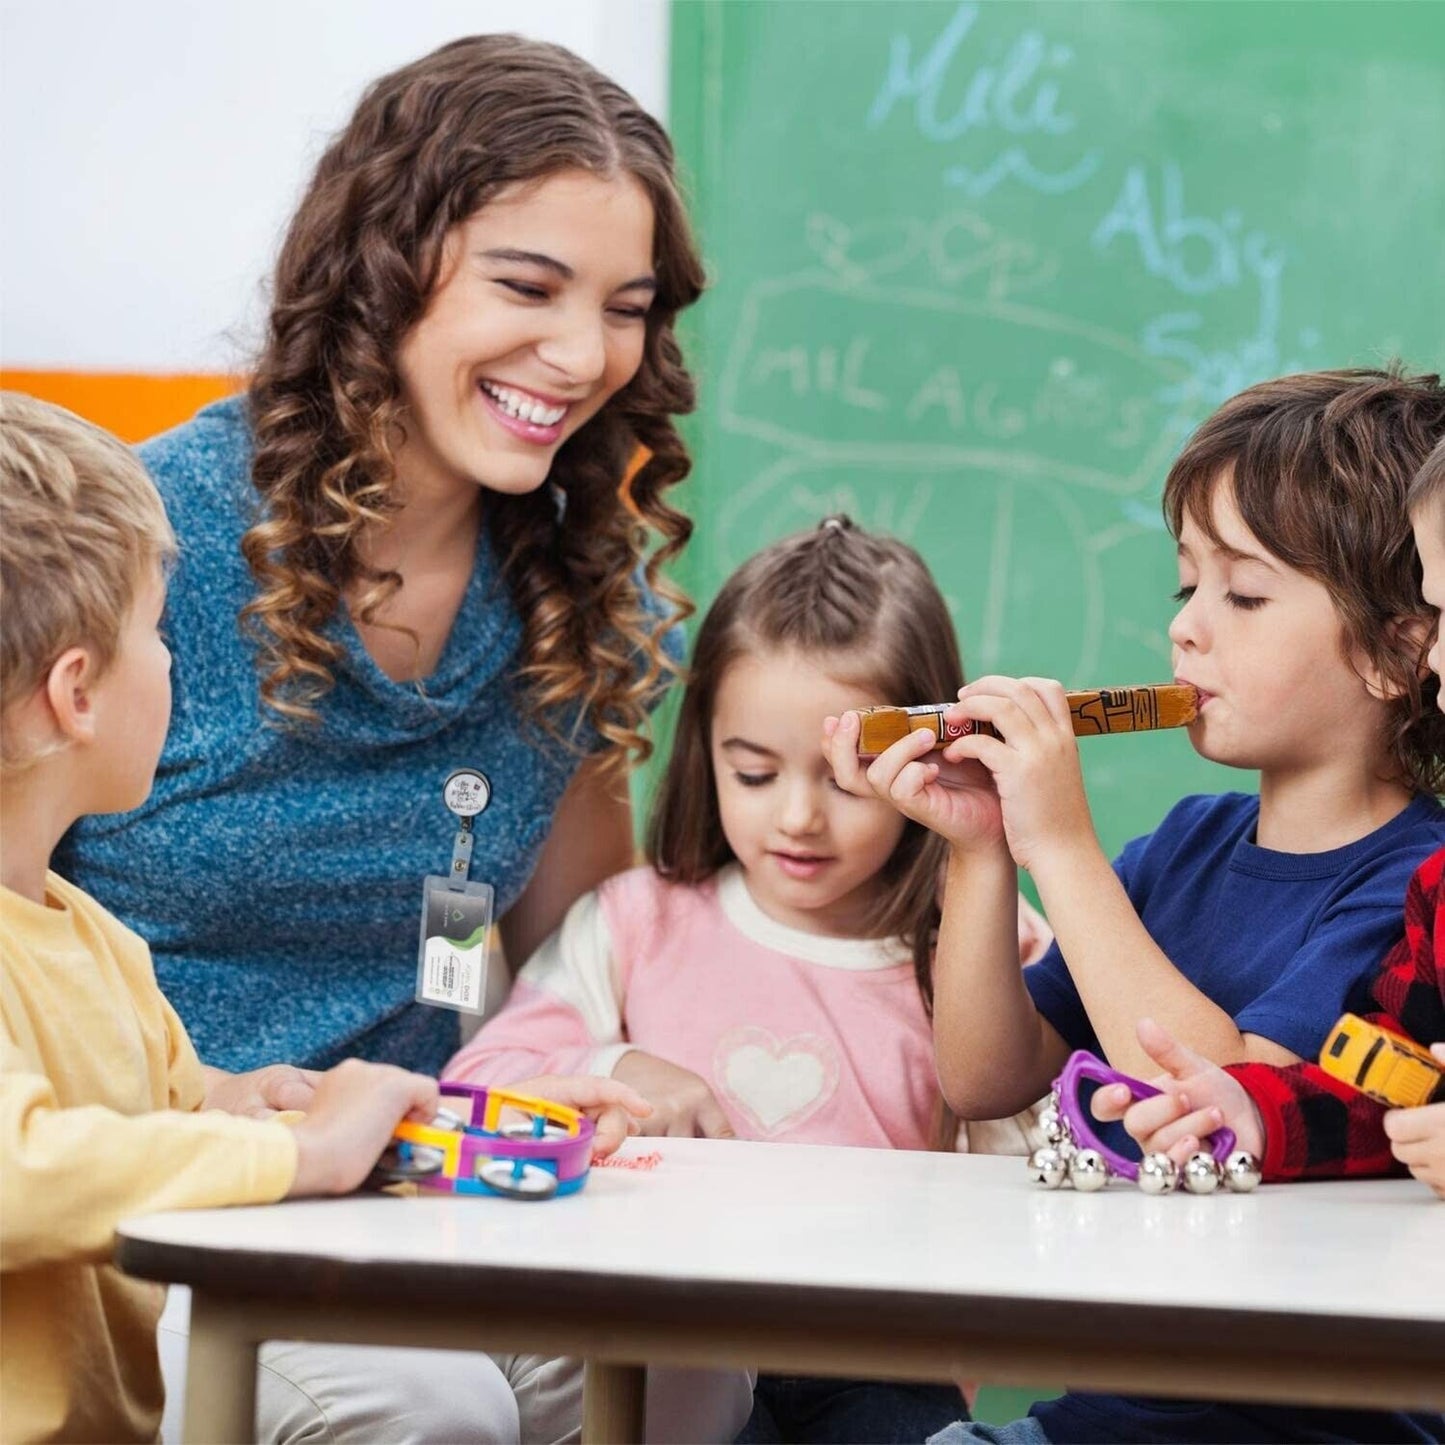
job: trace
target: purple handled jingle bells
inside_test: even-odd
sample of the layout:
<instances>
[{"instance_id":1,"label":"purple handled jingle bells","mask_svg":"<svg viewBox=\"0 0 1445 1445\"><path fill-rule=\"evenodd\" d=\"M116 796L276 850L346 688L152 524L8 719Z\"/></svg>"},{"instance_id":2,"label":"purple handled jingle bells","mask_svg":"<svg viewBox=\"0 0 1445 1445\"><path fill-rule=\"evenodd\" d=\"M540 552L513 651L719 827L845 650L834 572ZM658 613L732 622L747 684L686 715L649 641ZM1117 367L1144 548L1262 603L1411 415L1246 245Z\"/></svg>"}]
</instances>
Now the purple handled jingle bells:
<instances>
[{"instance_id":1,"label":"purple handled jingle bells","mask_svg":"<svg viewBox=\"0 0 1445 1445\"><path fill-rule=\"evenodd\" d=\"M1101 1084L1123 1083L1137 1101L1160 1094L1156 1087L1115 1070L1087 1050L1074 1051L1053 1085L1049 1103L1039 1114L1039 1125L1048 1143L1035 1150L1029 1160L1030 1177L1045 1188L1056 1189L1067 1183L1080 1192L1101 1190L1114 1174L1134 1182L1151 1195L1172 1192L1181 1182L1186 1190L1200 1195L1214 1193L1222 1182L1233 1192L1250 1192L1260 1181L1260 1166L1252 1155L1236 1149L1234 1132L1223 1127L1209 1136L1210 1151L1193 1154L1181 1170L1167 1154L1149 1154L1139 1163L1110 1149L1098 1138L1078 1091L1085 1080Z\"/></svg>"}]
</instances>

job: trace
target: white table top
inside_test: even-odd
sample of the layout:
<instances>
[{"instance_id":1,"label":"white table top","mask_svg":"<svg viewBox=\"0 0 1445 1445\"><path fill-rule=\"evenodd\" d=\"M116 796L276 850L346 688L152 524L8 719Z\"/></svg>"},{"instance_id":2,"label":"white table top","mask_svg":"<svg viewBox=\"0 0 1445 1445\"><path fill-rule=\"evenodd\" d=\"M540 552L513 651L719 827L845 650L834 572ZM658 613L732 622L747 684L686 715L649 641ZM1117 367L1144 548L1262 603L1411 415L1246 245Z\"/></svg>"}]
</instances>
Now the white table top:
<instances>
[{"instance_id":1,"label":"white table top","mask_svg":"<svg viewBox=\"0 0 1445 1445\"><path fill-rule=\"evenodd\" d=\"M697 1140L633 1140L624 1153L663 1153L653 1172L596 1167L580 1195L538 1203L442 1194L411 1199L369 1195L265 1207L176 1212L127 1221L121 1227L120 1259L135 1272L204 1286L221 1261L272 1290L306 1289L302 1261L327 1262L332 1280L349 1267L388 1265L433 1278L503 1271L624 1278L635 1288L757 1287L772 1292L816 1289L1131 1307L1187 1306L1193 1309L1389 1321L1445 1343L1445 1205L1412 1180L1266 1186L1249 1195L1150 1197L1118 1180L1096 1195L1044 1191L1028 1182L1021 1159Z\"/></svg>"}]
</instances>

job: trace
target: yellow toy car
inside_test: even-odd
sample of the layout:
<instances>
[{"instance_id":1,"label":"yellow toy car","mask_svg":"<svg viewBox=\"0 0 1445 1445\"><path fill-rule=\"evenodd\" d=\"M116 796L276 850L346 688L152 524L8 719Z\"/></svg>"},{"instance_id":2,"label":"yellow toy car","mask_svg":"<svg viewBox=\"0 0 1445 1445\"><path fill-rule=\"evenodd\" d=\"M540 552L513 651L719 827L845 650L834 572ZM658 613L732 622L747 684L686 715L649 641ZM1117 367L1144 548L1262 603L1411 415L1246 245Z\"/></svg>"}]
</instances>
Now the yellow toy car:
<instances>
[{"instance_id":1,"label":"yellow toy car","mask_svg":"<svg viewBox=\"0 0 1445 1445\"><path fill-rule=\"evenodd\" d=\"M1335 1024L1321 1050L1318 1063L1326 1073L1378 1101L1393 1107L1414 1107L1445 1100L1445 1067L1424 1047L1407 1038L1348 1013Z\"/></svg>"}]
</instances>

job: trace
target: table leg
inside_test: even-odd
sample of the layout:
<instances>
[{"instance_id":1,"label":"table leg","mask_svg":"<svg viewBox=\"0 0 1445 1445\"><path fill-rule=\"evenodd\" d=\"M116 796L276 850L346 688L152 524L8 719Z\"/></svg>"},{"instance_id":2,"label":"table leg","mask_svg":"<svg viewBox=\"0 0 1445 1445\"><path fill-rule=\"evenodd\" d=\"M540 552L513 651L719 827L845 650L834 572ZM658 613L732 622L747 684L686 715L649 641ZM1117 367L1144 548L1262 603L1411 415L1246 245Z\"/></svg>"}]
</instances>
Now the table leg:
<instances>
[{"instance_id":1,"label":"table leg","mask_svg":"<svg viewBox=\"0 0 1445 1445\"><path fill-rule=\"evenodd\" d=\"M585 1363L582 1445L640 1445L644 1439L646 1374L645 1366L605 1363L589 1359Z\"/></svg>"},{"instance_id":2,"label":"table leg","mask_svg":"<svg viewBox=\"0 0 1445 1445\"><path fill-rule=\"evenodd\" d=\"M237 1445L255 1440L255 1397L258 1342L247 1335L220 1303L199 1292L192 1292L184 1425L184 1445Z\"/></svg>"}]
</instances>

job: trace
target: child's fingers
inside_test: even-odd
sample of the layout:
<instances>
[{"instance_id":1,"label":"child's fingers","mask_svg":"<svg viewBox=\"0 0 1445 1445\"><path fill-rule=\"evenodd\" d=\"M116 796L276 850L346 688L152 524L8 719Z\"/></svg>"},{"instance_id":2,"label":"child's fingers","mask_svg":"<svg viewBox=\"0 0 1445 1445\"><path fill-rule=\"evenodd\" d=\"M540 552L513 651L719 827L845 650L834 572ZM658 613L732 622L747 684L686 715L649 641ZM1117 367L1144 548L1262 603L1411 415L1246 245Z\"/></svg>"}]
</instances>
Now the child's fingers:
<instances>
[{"instance_id":1,"label":"child's fingers","mask_svg":"<svg viewBox=\"0 0 1445 1445\"><path fill-rule=\"evenodd\" d=\"M1396 1139L1391 1142L1391 1151L1394 1157L1401 1163L1409 1167L1422 1161L1426 1154L1425 1146L1420 1141L1407 1141Z\"/></svg>"},{"instance_id":2,"label":"child's fingers","mask_svg":"<svg viewBox=\"0 0 1445 1445\"><path fill-rule=\"evenodd\" d=\"M902 771L926 756L932 750L934 739L930 732L920 729L909 733L873 760L867 767L865 775L867 786L880 797L892 797L896 781Z\"/></svg>"},{"instance_id":3,"label":"child's fingers","mask_svg":"<svg viewBox=\"0 0 1445 1445\"><path fill-rule=\"evenodd\" d=\"M947 762L956 763L977 762L992 775L1004 765L1009 756L1009 749L1006 743L997 738L984 734L972 734L953 740L943 749L941 755Z\"/></svg>"},{"instance_id":4,"label":"child's fingers","mask_svg":"<svg viewBox=\"0 0 1445 1445\"><path fill-rule=\"evenodd\" d=\"M652 1113L652 1106L645 1097L623 1082L609 1077L595 1076L549 1076L536 1077L511 1086L514 1092L544 1099L583 1111L613 1107L619 1107L643 1119Z\"/></svg>"},{"instance_id":5,"label":"child's fingers","mask_svg":"<svg viewBox=\"0 0 1445 1445\"><path fill-rule=\"evenodd\" d=\"M1016 698L999 693L988 692L963 696L945 715L946 720L956 722L971 721L987 723L994 727L1005 741L1017 741L1025 729L1036 724Z\"/></svg>"},{"instance_id":6,"label":"child's fingers","mask_svg":"<svg viewBox=\"0 0 1445 1445\"><path fill-rule=\"evenodd\" d=\"M1105 1122L1114 1122L1123 1118L1133 1101L1133 1097L1128 1087L1122 1084L1104 1085L1096 1091L1090 1102L1090 1109L1096 1119Z\"/></svg>"},{"instance_id":7,"label":"child's fingers","mask_svg":"<svg viewBox=\"0 0 1445 1445\"><path fill-rule=\"evenodd\" d=\"M924 799L930 786L938 780L940 770L935 762L914 762L906 765L895 777L887 791L888 798L901 807L915 804Z\"/></svg>"},{"instance_id":8,"label":"child's fingers","mask_svg":"<svg viewBox=\"0 0 1445 1445\"><path fill-rule=\"evenodd\" d=\"M574 1107L588 1109L603 1106L621 1109L642 1119L651 1114L653 1106L644 1096L628 1085L611 1078L590 1078L583 1081L577 1095L584 1101Z\"/></svg>"},{"instance_id":9,"label":"child's fingers","mask_svg":"<svg viewBox=\"0 0 1445 1445\"><path fill-rule=\"evenodd\" d=\"M714 1098L710 1097L707 1101L699 1107L696 1118L696 1135L700 1137L725 1139L735 1137L735 1132L726 1114Z\"/></svg>"},{"instance_id":10,"label":"child's fingers","mask_svg":"<svg viewBox=\"0 0 1445 1445\"><path fill-rule=\"evenodd\" d=\"M287 1069L269 1081L265 1094L265 1102L272 1108L279 1111L295 1110L304 1111L310 1106L315 1093L318 1076L313 1072L296 1069Z\"/></svg>"},{"instance_id":11,"label":"child's fingers","mask_svg":"<svg viewBox=\"0 0 1445 1445\"><path fill-rule=\"evenodd\" d=\"M403 1120L428 1125L433 1123L440 1107L440 1095L436 1080L396 1070L400 1078L388 1080L373 1096L379 1101L378 1105L394 1124Z\"/></svg>"},{"instance_id":12,"label":"child's fingers","mask_svg":"<svg viewBox=\"0 0 1445 1445\"><path fill-rule=\"evenodd\" d=\"M1189 1112L1142 1137L1130 1131L1146 1152L1166 1152L1180 1163L1200 1147L1198 1141L1222 1127L1223 1117L1217 1107L1210 1106ZM1193 1140L1191 1148L1181 1150L1181 1145Z\"/></svg>"},{"instance_id":13,"label":"child's fingers","mask_svg":"<svg viewBox=\"0 0 1445 1445\"><path fill-rule=\"evenodd\" d=\"M1133 1103L1126 1112L1123 1120L1126 1131L1137 1141L1153 1149L1165 1150L1183 1131L1199 1132L1211 1126L1199 1116L1205 1111L1196 1111L1183 1093L1165 1092L1151 1098ZM1161 1138L1162 1131L1171 1131Z\"/></svg>"},{"instance_id":14,"label":"child's fingers","mask_svg":"<svg viewBox=\"0 0 1445 1445\"><path fill-rule=\"evenodd\" d=\"M1384 1116L1383 1125L1386 1135L1395 1143L1408 1144L1436 1139L1445 1139L1445 1104L1435 1104L1420 1107L1389 1110Z\"/></svg>"},{"instance_id":15,"label":"child's fingers","mask_svg":"<svg viewBox=\"0 0 1445 1445\"><path fill-rule=\"evenodd\" d=\"M964 704L965 715L992 722L1006 738L1023 727L1050 728L1053 722L1049 707L1034 686L1024 680L992 675L960 691L960 703Z\"/></svg>"},{"instance_id":16,"label":"child's fingers","mask_svg":"<svg viewBox=\"0 0 1445 1445\"><path fill-rule=\"evenodd\" d=\"M1438 1147L1432 1145L1427 1141L1405 1143L1392 1142L1391 1151L1396 1160L1410 1170L1415 1177L1428 1181L1434 1177L1439 1177L1445 1169Z\"/></svg>"},{"instance_id":17,"label":"child's fingers","mask_svg":"<svg viewBox=\"0 0 1445 1445\"><path fill-rule=\"evenodd\" d=\"M1148 1153L1163 1152L1182 1170L1190 1157L1202 1149L1202 1143L1197 1136L1191 1134L1183 1137L1168 1149L1157 1148L1152 1141L1143 1146Z\"/></svg>"},{"instance_id":18,"label":"child's fingers","mask_svg":"<svg viewBox=\"0 0 1445 1445\"><path fill-rule=\"evenodd\" d=\"M859 714L849 710L838 719L825 719L822 750L833 772L836 783L845 792L862 797L871 796L871 790L864 773L864 766L857 753L861 726Z\"/></svg>"},{"instance_id":19,"label":"child's fingers","mask_svg":"<svg viewBox=\"0 0 1445 1445\"><path fill-rule=\"evenodd\" d=\"M1055 679L1036 677L1025 677L1018 680L1031 689L1040 700L1054 724L1072 733L1072 716L1062 684Z\"/></svg>"},{"instance_id":20,"label":"child's fingers","mask_svg":"<svg viewBox=\"0 0 1445 1445\"><path fill-rule=\"evenodd\" d=\"M1435 1058L1445 1064L1445 1040L1431 1045L1431 1050Z\"/></svg>"},{"instance_id":21,"label":"child's fingers","mask_svg":"<svg viewBox=\"0 0 1445 1445\"><path fill-rule=\"evenodd\" d=\"M1181 1044L1164 1027L1148 1017L1141 1017L1136 1024L1136 1036L1142 1048L1164 1071L1177 1079L1187 1077L1213 1067L1212 1063Z\"/></svg>"},{"instance_id":22,"label":"child's fingers","mask_svg":"<svg viewBox=\"0 0 1445 1445\"><path fill-rule=\"evenodd\" d=\"M1181 1093L1165 1092L1144 1100L1135 1101L1127 1085L1106 1085L1096 1091L1091 1101L1091 1110L1098 1119L1107 1122L1122 1120L1128 1133L1137 1141L1151 1149L1163 1150L1176 1141L1181 1130L1193 1133L1211 1127L1206 1120L1209 1110L1192 1110L1187 1096Z\"/></svg>"},{"instance_id":23,"label":"child's fingers","mask_svg":"<svg viewBox=\"0 0 1445 1445\"><path fill-rule=\"evenodd\" d=\"M630 1134L632 1121L629 1112L618 1104L601 1109L595 1116L595 1130L591 1157L595 1159L608 1157L615 1152Z\"/></svg>"}]
</instances>

